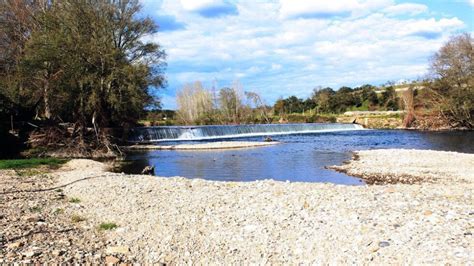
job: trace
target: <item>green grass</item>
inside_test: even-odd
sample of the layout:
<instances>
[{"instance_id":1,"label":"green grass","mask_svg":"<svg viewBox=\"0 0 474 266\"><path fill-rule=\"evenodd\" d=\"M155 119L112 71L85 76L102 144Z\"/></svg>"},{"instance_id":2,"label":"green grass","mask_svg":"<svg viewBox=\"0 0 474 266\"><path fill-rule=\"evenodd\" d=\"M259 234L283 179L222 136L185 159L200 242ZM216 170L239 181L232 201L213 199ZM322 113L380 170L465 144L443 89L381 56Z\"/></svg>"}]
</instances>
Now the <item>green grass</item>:
<instances>
[{"instance_id":1,"label":"green grass","mask_svg":"<svg viewBox=\"0 0 474 266\"><path fill-rule=\"evenodd\" d=\"M82 201L78 198L74 197L73 197L69 199L69 202L72 203L78 203Z\"/></svg>"},{"instance_id":2,"label":"green grass","mask_svg":"<svg viewBox=\"0 0 474 266\"><path fill-rule=\"evenodd\" d=\"M99 229L102 230L110 230L114 229L118 227L117 224L113 223L102 223L99 225Z\"/></svg>"},{"instance_id":3,"label":"green grass","mask_svg":"<svg viewBox=\"0 0 474 266\"><path fill-rule=\"evenodd\" d=\"M32 158L30 159L22 159L4 160L0 160L0 169L19 169L32 168L41 166L58 167L64 163L68 161L64 159L50 158Z\"/></svg>"}]
</instances>

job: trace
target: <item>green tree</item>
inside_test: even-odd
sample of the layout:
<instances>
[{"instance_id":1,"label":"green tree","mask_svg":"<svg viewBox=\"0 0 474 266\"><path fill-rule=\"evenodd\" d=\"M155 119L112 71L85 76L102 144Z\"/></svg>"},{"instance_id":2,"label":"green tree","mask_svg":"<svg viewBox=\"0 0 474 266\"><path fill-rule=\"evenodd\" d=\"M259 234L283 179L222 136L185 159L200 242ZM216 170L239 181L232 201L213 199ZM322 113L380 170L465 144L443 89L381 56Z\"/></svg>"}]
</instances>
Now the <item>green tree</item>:
<instances>
[{"instance_id":1,"label":"green tree","mask_svg":"<svg viewBox=\"0 0 474 266\"><path fill-rule=\"evenodd\" d=\"M317 105L316 109L317 108L318 112L328 112L326 113L332 112L331 107L331 98L335 95L335 91L331 88L327 87L328 88L317 88L313 90L313 93L311 97Z\"/></svg>"},{"instance_id":2,"label":"green tree","mask_svg":"<svg viewBox=\"0 0 474 266\"><path fill-rule=\"evenodd\" d=\"M38 118L74 123L79 130L81 139L86 127L93 126L98 140L102 134L101 129L105 127L127 125L135 122L146 108L154 108L160 104L154 96L154 90L165 85L165 80L162 72L165 65L165 53L159 45L144 38L156 32L157 27L151 19L139 16L140 7L138 0L128 0L116 1L100 0L24 1L24 3L40 3L42 5L24 4L25 12L20 8L8 9L22 1L14 0L4 0L0 6L8 11L0 19L6 19L9 25L0 32L5 40L12 45L2 49L7 56L1 58L8 59L8 65L2 73L0 81L4 91L15 92L14 98L19 103L36 108ZM21 21L25 26L18 29L14 21ZM19 52L8 47L20 47Z\"/></svg>"},{"instance_id":3,"label":"green tree","mask_svg":"<svg viewBox=\"0 0 474 266\"><path fill-rule=\"evenodd\" d=\"M283 98L279 98L275 103L273 107L274 113L277 115L281 115L287 113L284 99Z\"/></svg>"},{"instance_id":4,"label":"green tree","mask_svg":"<svg viewBox=\"0 0 474 266\"><path fill-rule=\"evenodd\" d=\"M398 110L399 108L398 102L399 100L396 93L395 88L394 90L393 86L389 86L385 88L385 89L382 93L380 100L380 105L385 107L388 110Z\"/></svg>"},{"instance_id":5,"label":"green tree","mask_svg":"<svg viewBox=\"0 0 474 266\"><path fill-rule=\"evenodd\" d=\"M370 106L373 107L378 105L379 104L379 100L377 94L374 90L370 90L372 91L368 92L367 96L367 100L368 100Z\"/></svg>"},{"instance_id":6,"label":"green tree","mask_svg":"<svg viewBox=\"0 0 474 266\"><path fill-rule=\"evenodd\" d=\"M140 19L136 16L140 9L139 1L80 1L66 0L55 2L46 14L39 17L41 28L33 33L31 40L27 43L24 62L26 74L39 81L30 82L39 86L43 98L46 117L48 113L47 99L50 94L59 95L65 94L66 101L56 100L58 115L62 114L71 107L75 111L72 119L83 124L92 124L102 127L122 124L136 120L144 107L154 103L149 91L150 87L160 87L164 85L164 79L160 72L163 64L164 54L159 45L142 41L144 36L150 35L156 31L156 25L148 18ZM50 81L55 81L54 87Z\"/></svg>"}]
</instances>

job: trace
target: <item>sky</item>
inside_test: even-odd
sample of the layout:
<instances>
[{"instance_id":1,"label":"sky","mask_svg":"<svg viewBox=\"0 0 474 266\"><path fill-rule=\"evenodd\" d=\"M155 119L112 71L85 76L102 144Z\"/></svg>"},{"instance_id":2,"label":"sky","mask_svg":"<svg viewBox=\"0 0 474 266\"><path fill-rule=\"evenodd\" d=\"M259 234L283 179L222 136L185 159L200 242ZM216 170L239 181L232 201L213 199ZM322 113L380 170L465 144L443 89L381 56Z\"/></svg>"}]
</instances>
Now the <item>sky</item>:
<instances>
[{"instance_id":1,"label":"sky","mask_svg":"<svg viewBox=\"0 0 474 266\"><path fill-rule=\"evenodd\" d=\"M354 87L365 84L380 85L389 81L414 80L427 75L430 57L453 35L465 32L474 33L474 0L435 0L429 1L403 0L193 0L141 0L144 15L151 17L159 26L158 32L146 39L161 44L167 55L167 67L165 71L167 86L158 93L165 109L176 109L175 95L185 84L200 81L208 88L230 86L235 81L240 81L244 91L258 92L267 104L272 104L280 97L295 95L302 98L309 97L313 89L318 86L337 88L344 86Z\"/></svg>"}]
</instances>

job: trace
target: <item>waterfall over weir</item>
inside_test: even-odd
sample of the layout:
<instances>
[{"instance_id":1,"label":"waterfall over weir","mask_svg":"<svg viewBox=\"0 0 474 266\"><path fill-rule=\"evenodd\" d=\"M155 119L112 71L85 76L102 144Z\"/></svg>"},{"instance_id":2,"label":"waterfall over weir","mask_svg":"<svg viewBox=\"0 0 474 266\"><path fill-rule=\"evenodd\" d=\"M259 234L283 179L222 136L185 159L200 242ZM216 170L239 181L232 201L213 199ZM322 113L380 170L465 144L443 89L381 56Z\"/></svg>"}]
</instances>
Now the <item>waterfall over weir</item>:
<instances>
[{"instance_id":1,"label":"waterfall over weir","mask_svg":"<svg viewBox=\"0 0 474 266\"><path fill-rule=\"evenodd\" d=\"M131 132L129 142L140 143L171 141L178 141L201 140L220 139L246 137L280 135L312 133L357 130L363 130L363 126L356 124L324 123L309 123L307 124L267 124L245 125L222 125L200 126L171 126L141 127L133 128Z\"/></svg>"}]
</instances>

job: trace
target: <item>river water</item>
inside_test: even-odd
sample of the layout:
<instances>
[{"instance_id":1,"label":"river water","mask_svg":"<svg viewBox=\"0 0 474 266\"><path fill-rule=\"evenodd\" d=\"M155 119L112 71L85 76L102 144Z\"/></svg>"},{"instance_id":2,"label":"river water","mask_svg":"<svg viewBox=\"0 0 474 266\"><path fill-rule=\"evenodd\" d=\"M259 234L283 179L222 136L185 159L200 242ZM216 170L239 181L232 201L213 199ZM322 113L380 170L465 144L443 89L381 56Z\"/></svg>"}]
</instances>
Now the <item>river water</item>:
<instances>
[{"instance_id":1,"label":"river water","mask_svg":"<svg viewBox=\"0 0 474 266\"><path fill-rule=\"evenodd\" d=\"M474 132L427 132L400 130L364 130L360 131L327 132L323 133L283 135L274 136L273 139L282 144L265 147L230 150L188 151L141 151L128 154L120 171L128 173L138 173L147 165L155 165L155 175L167 177L178 176L225 181L250 181L266 179L295 182L329 182L338 184L355 185L363 184L363 180L330 170L324 168L329 165L338 165L351 158L352 152L358 150L396 148L411 149L426 149L474 153ZM254 141L262 141L262 136L235 139L241 141L247 140Z\"/></svg>"}]
</instances>

